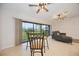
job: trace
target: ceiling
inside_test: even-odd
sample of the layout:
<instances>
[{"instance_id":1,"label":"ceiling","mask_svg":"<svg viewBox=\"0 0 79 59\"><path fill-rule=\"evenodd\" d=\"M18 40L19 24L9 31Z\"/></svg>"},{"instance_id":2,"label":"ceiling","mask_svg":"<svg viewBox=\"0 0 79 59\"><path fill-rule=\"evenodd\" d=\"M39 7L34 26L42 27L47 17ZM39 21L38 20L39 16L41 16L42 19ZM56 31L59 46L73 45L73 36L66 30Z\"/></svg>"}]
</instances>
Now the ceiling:
<instances>
[{"instance_id":1,"label":"ceiling","mask_svg":"<svg viewBox=\"0 0 79 59\"><path fill-rule=\"evenodd\" d=\"M29 8L28 3L15 3L11 4L12 3L8 4L3 4L9 7L5 7L11 10L16 11L18 13L23 13L27 15L25 16L31 17L43 19L50 19L51 20L53 16L59 13L60 12L67 10L69 12L71 13L68 15L69 17L78 16L79 14L78 9L79 11L79 4L75 3L53 3L49 5L48 6L48 10L50 11L46 12L38 12L40 13L36 14L36 7L30 7Z\"/></svg>"}]
</instances>

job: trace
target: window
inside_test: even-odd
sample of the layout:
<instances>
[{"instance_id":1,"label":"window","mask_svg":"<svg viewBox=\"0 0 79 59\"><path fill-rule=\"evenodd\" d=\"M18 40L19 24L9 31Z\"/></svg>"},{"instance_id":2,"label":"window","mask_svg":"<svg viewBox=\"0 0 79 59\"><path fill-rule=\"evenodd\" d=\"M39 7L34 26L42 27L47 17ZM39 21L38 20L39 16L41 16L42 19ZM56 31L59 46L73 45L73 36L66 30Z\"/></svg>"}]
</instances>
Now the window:
<instances>
[{"instance_id":1,"label":"window","mask_svg":"<svg viewBox=\"0 0 79 59\"><path fill-rule=\"evenodd\" d=\"M28 40L28 34L26 33L30 32L39 33L44 32L44 35L50 35L50 25L44 24L36 23L24 21L22 23L22 42L24 42Z\"/></svg>"}]
</instances>

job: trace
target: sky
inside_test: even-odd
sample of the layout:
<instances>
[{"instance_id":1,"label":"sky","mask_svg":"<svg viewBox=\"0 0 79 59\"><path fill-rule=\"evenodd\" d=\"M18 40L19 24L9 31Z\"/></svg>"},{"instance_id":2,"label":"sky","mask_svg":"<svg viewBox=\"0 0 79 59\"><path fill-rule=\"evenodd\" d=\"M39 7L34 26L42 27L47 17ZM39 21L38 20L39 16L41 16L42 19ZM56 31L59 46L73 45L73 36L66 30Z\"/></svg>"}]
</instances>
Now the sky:
<instances>
[{"instance_id":1,"label":"sky","mask_svg":"<svg viewBox=\"0 0 79 59\"><path fill-rule=\"evenodd\" d=\"M29 23L22 23L22 28L27 28L25 29L32 28L33 28L33 24Z\"/></svg>"}]
</instances>

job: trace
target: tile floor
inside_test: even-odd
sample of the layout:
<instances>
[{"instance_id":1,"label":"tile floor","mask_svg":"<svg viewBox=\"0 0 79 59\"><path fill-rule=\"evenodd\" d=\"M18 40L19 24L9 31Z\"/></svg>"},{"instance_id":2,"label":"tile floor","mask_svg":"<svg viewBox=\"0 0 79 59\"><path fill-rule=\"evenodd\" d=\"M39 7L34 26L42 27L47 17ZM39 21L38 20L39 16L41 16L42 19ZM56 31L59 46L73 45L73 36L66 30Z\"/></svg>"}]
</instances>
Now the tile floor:
<instances>
[{"instance_id":1,"label":"tile floor","mask_svg":"<svg viewBox=\"0 0 79 59\"><path fill-rule=\"evenodd\" d=\"M44 56L79 56L79 43L77 43L73 42L72 45L70 44L57 41L54 40L50 38L48 38L49 45L49 49L46 48L46 53L45 51ZM28 47L26 51L26 43L24 43L20 45L15 47L5 49L1 51L0 50L0 55L3 56L30 56L30 48ZM35 56L40 56L40 53L35 53Z\"/></svg>"}]
</instances>

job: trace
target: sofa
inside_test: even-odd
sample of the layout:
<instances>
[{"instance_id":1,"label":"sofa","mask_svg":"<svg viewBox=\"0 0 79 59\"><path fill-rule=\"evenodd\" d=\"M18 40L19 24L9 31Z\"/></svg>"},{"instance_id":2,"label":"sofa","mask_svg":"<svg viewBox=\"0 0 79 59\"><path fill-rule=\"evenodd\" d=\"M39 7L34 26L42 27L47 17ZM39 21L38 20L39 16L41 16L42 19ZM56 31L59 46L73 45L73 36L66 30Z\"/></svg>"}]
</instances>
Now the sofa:
<instances>
[{"instance_id":1,"label":"sofa","mask_svg":"<svg viewBox=\"0 0 79 59\"><path fill-rule=\"evenodd\" d=\"M62 33L58 31L53 31L52 34L52 38L58 41L60 41L66 43L72 43L72 37L66 36L66 33Z\"/></svg>"}]
</instances>

